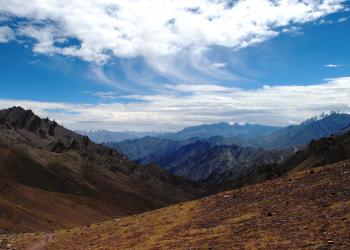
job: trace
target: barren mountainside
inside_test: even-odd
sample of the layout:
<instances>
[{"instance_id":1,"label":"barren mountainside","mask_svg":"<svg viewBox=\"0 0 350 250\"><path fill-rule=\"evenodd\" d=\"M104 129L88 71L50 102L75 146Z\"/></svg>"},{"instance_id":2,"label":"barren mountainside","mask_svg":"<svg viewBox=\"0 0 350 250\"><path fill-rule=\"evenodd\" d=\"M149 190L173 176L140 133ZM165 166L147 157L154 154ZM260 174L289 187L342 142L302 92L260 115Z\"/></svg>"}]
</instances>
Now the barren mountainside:
<instances>
[{"instance_id":1,"label":"barren mountainside","mask_svg":"<svg viewBox=\"0 0 350 250\"><path fill-rule=\"evenodd\" d=\"M269 250L292 249L329 249L346 250L350 248L350 190L348 184L350 180L350 163L347 161L306 171L294 173L279 179L240 189L229 191L194 201L183 203L133 216L108 221L83 227L78 227L71 230L59 230L48 233L12 235L2 236L4 245L10 244L17 249L26 249L38 247L45 249L191 249L265 249Z\"/></svg>"},{"instance_id":2,"label":"barren mountainside","mask_svg":"<svg viewBox=\"0 0 350 250\"><path fill-rule=\"evenodd\" d=\"M128 160L125 156L110 148L91 142L88 137L79 135L47 119L42 119L35 115L29 110L23 110L20 106L0 111L0 211L1 230L5 232L16 232L45 230L49 229L74 226L137 213L198 197L202 191L196 185L170 174L166 171L154 165L141 166Z\"/></svg>"}]
</instances>

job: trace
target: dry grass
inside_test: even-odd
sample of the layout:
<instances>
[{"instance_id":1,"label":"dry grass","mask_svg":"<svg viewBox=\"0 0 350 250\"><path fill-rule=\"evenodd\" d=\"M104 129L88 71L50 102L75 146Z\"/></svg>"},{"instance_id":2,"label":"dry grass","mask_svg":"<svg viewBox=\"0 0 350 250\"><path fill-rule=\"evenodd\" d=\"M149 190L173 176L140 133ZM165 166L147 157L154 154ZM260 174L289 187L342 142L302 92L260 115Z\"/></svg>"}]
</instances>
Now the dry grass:
<instances>
[{"instance_id":1,"label":"dry grass","mask_svg":"<svg viewBox=\"0 0 350 250\"><path fill-rule=\"evenodd\" d=\"M350 161L316 169L312 172L308 171L300 172L275 180L237 190L229 191L213 196L190 202L179 204L145 213L70 230L62 230L56 231L52 234L29 234L11 235L4 237L17 249L27 249L38 246L42 247L36 249L270 249L350 249Z\"/></svg>"}]
</instances>

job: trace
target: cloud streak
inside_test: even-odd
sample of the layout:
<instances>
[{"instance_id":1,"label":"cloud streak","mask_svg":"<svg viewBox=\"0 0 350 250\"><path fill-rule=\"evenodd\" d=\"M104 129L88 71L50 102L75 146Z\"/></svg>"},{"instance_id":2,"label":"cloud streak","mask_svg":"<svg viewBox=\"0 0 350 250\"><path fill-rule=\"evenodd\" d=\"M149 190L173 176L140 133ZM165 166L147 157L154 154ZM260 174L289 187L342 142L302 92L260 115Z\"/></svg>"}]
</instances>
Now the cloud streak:
<instances>
[{"instance_id":1,"label":"cloud streak","mask_svg":"<svg viewBox=\"0 0 350 250\"><path fill-rule=\"evenodd\" d=\"M53 118L72 129L95 129L100 128L121 131L127 130L146 131L163 131L176 130L188 126L206 123L223 122L243 122L258 123L282 126L297 122L326 111L335 110L350 112L350 76L341 78L329 79L322 83L316 85L298 86L265 86L259 89L248 90L211 85L176 85L172 88L166 87L165 92L155 95L145 95L123 96L130 101L126 103L119 102L94 104L81 104L42 102L20 100L0 100L0 108L6 108L10 106L17 105L32 109L41 116Z\"/></svg>"},{"instance_id":2,"label":"cloud streak","mask_svg":"<svg viewBox=\"0 0 350 250\"><path fill-rule=\"evenodd\" d=\"M324 65L324 67L329 68L337 68L345 66L346 65L338 64L328 64Z\"/></svg>"}]
</instances>

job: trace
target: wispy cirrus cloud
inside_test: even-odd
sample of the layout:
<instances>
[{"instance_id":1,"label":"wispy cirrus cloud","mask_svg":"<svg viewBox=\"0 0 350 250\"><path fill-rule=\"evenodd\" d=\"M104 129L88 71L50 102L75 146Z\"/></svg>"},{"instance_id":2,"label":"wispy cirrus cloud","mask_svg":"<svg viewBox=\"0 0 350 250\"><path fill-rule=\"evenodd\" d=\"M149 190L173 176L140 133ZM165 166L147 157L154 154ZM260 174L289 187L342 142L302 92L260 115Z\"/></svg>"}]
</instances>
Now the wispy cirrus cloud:
<instances>
[{"instance_id":1,"label":"wispy cirrus cloud","mask_svg":"<svg viewBox=\"0 0 350 250\"><path fill-rule=\"evenodd\" d=\"M91 92L87 93L93 96L96 97L97 97L103 100L112 100L116 99L121 95L117 92L111 91L99 91L95 92Z\"/></svg>"},{"instance_id":2,"label":"wispy cirrus cloud","mask_svg":"<svg viewBox=\"0 0 350 250\"><path fill-rule=\"evenodd\" d=\"M329 68L337 68L345 66L346 65L340 64L328 64L324 65L324 67Z\"/></svg>"},{"instance_id":3,"label":"wispy cirrus cloud","mask_svg":"<svg viewBox=\"0 0 350 250\"><path fill-rule=\"evenodd\" d=\"M89 62L104 64L113 58L132 58L141 57L159 73L180 80L191 75L186 73L186 68L179 68L179 62L186 62L186 66L203 73L219 77L235 77L224 71L222 66L202 59L212 47L217 46L237 50L263 42L276 36L284 30L298 31L298 25L314 21L345 8L345 0L310 0L306 1L298 0L293 1L279 0L220 0L216 1L208 0L135 0L131 1L117 0L91 0L81 1L59 0L35 0L31 1L15 0L0 0L0 17L10 17L17 22L11 29L12 34L22 38L26 37L34 40L33 52L50 55L57 54L72 57L77 57Z\"/></svg>"},{"instance_id":4,"label":"wispy cirrus cloud","mask_svg":"<svg viewBox=\"0 0 350 250\"><path fill-rule=\"evenodd\" d=\"M44 117L48 116L73 129L105 129L121 131L125 130L148 131L165 131L181 129L186 126L226 121L231 122L249 122L283 126L295 122L300 122L305 119L326 111L335 110L350 112L350 77L330 79L316 85L268 86L252 90L246 90L239 88L233 88L214 85L192 85L184 84L172 86L165 86L164 92L154 95L141 95L123 96L128 102L120 102L116 100L110 103L88 104L59 103L0 99L0 108L6 108L14 105L32 109L37 113ZM95 95L110 96L109 93L99 93Z\"/></svg>"}]
</instances>

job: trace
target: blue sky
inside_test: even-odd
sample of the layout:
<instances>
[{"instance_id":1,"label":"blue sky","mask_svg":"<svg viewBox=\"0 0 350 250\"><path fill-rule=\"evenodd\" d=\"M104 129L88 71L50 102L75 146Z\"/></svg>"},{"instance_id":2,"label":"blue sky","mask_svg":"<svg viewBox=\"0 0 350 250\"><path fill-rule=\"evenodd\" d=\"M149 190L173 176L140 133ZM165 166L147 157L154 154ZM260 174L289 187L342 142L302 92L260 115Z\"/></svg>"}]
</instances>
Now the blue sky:
<instances>
[{"instance_id":1,"label":"blue sky","mask_svg":"<svg viewBox=\"0 0 350 250\"><path fill-rule=\"evenodd\" d=\"M240 0L229 6L227 1L184 1L156 0L152 6L145 0L135 1L135 5L116 0L96 1L35 1L28 5L18 0L0 0L0 107L19 105L32 109L40 115L53 118L73 129L148 130L174 130L195 124L219 122L223 121L261 123L281 126L296 123L321 112L339 109L346 112L350 112L350 14L348 1L310 0L308 4L301 1L277 1L277 5L267 0ZM89 19L93 7L94 12Z\"/></svg>"}]
</instances>

